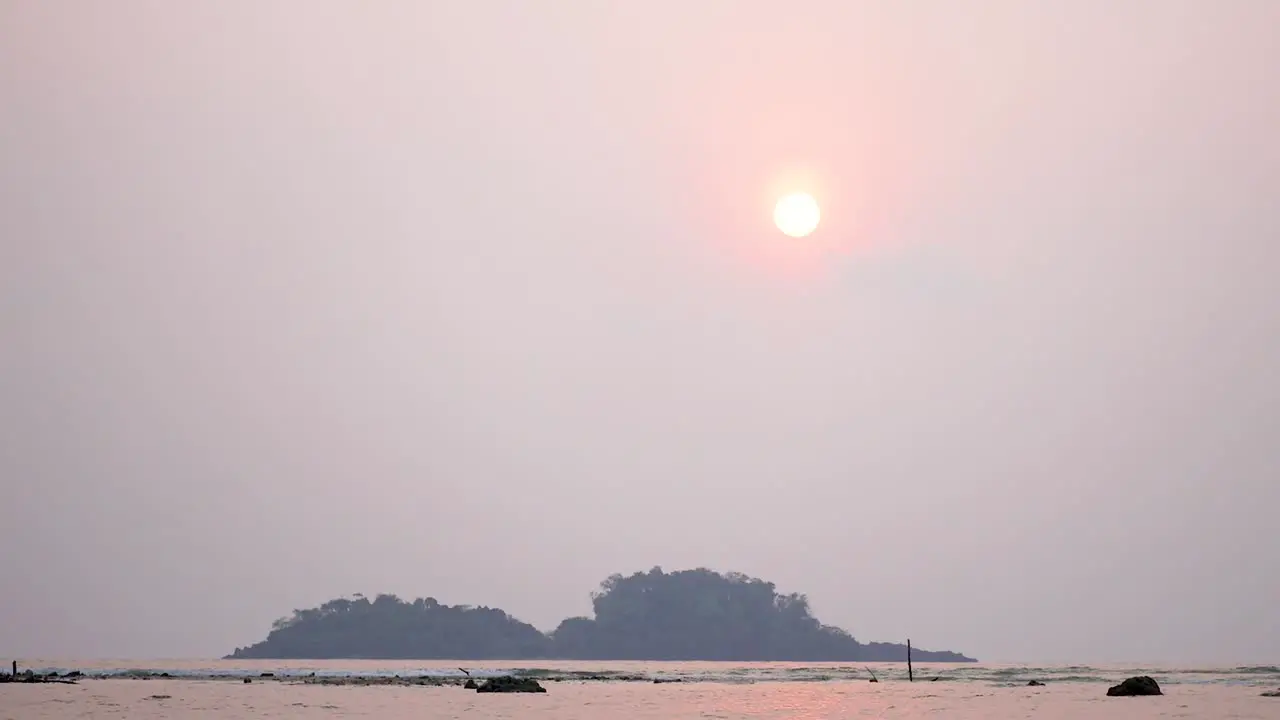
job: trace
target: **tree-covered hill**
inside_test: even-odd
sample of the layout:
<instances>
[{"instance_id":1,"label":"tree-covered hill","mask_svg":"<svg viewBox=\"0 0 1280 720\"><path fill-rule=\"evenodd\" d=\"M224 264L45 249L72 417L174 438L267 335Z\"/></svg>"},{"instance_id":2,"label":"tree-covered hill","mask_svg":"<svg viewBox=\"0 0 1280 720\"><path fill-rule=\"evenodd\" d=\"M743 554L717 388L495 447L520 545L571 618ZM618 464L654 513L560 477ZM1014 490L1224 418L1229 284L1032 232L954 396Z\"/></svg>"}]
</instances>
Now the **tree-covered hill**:
<instances>
[{"instance_id":1,"label":"tree-covered hill","mask_svg":"<svg viewBox=\"0 0 1280 720\"><path fill-rule=\"evenodd\" d=\"M703 569L666 573L656 567L647 573L610 576L593 597L595 619L582 617L565 619L552 635L556 656L571 659L757 661L905 661L905 646L877 644L873 651L840 628L821 624L812 614L805 594L779 594L773 583L736 573L722 574ZM920 661L956 662L969 660L955 653L915 651L914 657Z\"/></svg>"},{"instance_id":2,"label":"tree-covered hill","mask_svg":"<svg viewBox=\"0 0 1280 720\"><path fill-rule=\"evenodd\" d=\"M366 659L522 659L546 657L550 649L550 639L532 626L515 619L498 609L442 605L433 598L404 601L393 595L382 594L372 601L363 596L332 600L317 608L295 610L292 616L277 621L264 641L235 651L230 658Z\"/></svg>"},{"instance_id":3,"label":"tree-covered hill","mask_svg":"<svg viewBox=\"0 0 1280 720\"><path fill-rule=\"evenodd\" d=\"M594 617L568 618L549 636L497 609L442 605L430 598L407 602L391 595L332 600L317 608L295 611L291 617L277 621L265 641L234 651L231 658L523 659L772 661L853 662L902 661L907 656L905 646L885 643L862 644L843 629L821 624L812 614L806 596L799 594L778 594L773 583L736 573L722 574L703 569L667 573L656 567L646 573L610 576L593 595ZM972 662L971 658L953 652L914 650L914 659L933 662Z\"/></svg>"}]
</instances>

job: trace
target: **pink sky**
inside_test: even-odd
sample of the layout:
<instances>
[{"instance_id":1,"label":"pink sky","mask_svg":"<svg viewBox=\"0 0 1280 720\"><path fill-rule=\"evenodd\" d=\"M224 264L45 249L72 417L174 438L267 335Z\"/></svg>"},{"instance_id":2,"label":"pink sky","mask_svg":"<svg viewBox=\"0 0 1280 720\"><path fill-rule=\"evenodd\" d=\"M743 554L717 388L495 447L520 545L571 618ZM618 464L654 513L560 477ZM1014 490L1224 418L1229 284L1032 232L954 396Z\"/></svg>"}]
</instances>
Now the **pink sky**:
<instances>
[{"instance_id":1,"label":"pink sky","mask_svg":"<svg viewBox=\"0 0 1280 720\"><path fill-rule=\"evenodd\" d=\"M343 594L387 592L499 606L543 628L588 609L588 592L610 572L705 566L759 575L810 595L818 616L867 640L902 640L1007 661L1272 662L1280 650L1280 564L1274 532L1280 470L1279 194L1280 4L1242 0L902 3L827 0L312 2L0 3L0 513L1 651L26 656L210 656L261 638L275 617ZM786 241L770 224L773 200L793 176L822 200L825 222L811 241Z\"/></svg>"}]
</instances>

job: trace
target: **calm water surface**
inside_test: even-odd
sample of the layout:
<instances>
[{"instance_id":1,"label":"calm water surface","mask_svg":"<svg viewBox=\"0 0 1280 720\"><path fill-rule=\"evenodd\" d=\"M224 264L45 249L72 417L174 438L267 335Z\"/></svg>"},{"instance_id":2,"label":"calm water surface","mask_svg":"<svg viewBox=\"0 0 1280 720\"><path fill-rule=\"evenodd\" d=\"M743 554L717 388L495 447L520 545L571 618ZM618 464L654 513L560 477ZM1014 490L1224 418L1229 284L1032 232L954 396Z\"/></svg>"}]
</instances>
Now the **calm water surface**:
<instances>
[{"instance_id":1,"label":"calm water surface","mask_svg":"<svg viewBox=\"0 0 1280 720\"><path fill-rule=\"evenodd\" d=\"M543 695L481 695L453 686L361 686L354 678L398 675L403 678L462 676L455 663L413 663L353 661L287 663L234 661L106 662L31 661L22 666L43 669L77 669L96 676L73 685L0 685L0 720L27 720L31 718L380 718L555 719L560 720L671 719L728 720L743 718L806 720L824 718L1129 718L1280 718L1280 698L1262 698L1261 691L1280 687L1280 668L1096 668L1081 666L1048 668L931 665L920 668L920 675L943 677L939 682L906 683L902 666L872 665L882 682L869 684L865 668L847 665L672 663L545 663L543 668L503 663L462 664L478 676L515 670L542 678L548 692ZM1166 690L1164 698L1105 698L1108 682L1139 672L1154 675ZM317 677L348 678L353 684L319 685L302 681L314 671ZM1027 679L1044 680L1046 687L1026 687ZM169 678L144 678L150 672L169 672ZM654 684L651 678L682 679L675 683ZM254 676L254 682L244 685L239 676ZM257 678L262 672L274 672L275 678ZM626 678L588 681L585 677Z\"/></svg>"}]
</instances>

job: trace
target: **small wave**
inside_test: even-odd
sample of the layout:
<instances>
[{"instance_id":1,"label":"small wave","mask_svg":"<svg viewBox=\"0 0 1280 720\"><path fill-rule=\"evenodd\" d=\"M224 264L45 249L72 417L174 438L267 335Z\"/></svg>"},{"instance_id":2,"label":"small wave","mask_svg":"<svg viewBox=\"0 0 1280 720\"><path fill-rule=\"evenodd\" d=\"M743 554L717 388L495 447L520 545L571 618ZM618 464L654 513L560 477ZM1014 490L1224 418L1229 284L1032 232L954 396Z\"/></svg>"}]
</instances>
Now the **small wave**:
<instances>
[{"instance_id":1,"label":"small wave","mask_svg":"<svg viewBox=\"0 0 1280 720\"><path fill-rule=\"evenodd\" d=\"M650 680L649 676L619 671L600 670L582 671L572 671L560 669L540 668L515 668L499 671L490 671L490 675L510 675L540 680L563 681L629 681L636 682Z\"/></svg>"},{"instance_id":2,"label":"small wave","mask_svg":"<svg viewBox=\"0 0 1280 720\"><path fill-rule=\"evenodd\" d=\"M1111 682L1116 678L1110 678L1099 675L1060 675L1062 676L1053 675L1045 677L1055 682L1082 683L1092 683Z\"/></svg>"}]
</instances>

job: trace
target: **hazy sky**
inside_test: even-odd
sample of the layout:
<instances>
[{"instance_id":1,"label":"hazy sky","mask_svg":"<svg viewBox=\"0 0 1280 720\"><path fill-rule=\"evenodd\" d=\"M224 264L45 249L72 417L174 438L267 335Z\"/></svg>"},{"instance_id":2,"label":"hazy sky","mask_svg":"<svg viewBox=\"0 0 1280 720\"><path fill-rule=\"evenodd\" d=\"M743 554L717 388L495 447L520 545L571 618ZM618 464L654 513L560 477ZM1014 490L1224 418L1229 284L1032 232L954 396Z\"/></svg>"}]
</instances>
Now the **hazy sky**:
<instances>
[{"instance_id":1,"label":"hazy sky","mask_svg":"<svg viewBox=\"0 0 1280 720\"><path fill-rule=\"evenodd\" d=\"M0 656L210 657L262 638L274 618L343 594L388 592L500 607L544 629L590 609L589 593L609 573L706 566L758 575L810 596L817 615L865 640L904 640L997 661L1273 663L1280 654L1280 290L1279 2L1236 0L932 1L596 0L0 2ZM772 200L785 189L809 189L824 206L824 226L810 240L788 240L771 225Z\"/></svg>"}]
</instances>

